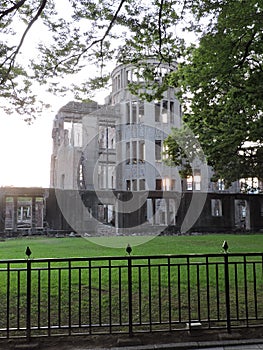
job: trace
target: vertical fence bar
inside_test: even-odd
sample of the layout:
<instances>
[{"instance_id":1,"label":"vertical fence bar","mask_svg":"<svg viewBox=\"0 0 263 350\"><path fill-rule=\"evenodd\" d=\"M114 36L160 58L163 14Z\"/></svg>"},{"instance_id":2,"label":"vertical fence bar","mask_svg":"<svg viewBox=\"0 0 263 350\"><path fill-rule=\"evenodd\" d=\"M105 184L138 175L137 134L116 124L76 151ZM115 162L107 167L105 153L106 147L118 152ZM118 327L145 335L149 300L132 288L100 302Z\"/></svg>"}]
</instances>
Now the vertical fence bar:
<instances>
[{"instance_id":1,"label":"vertical fence bar","mask_svg":"<svg viewBox=\"0 0 263 350\"><path fill-rule=\"evenodd\" d=\"M118 294L119 292L119 323L121 327L122 323L122 271L120 265L118 268L119 275L118 279L119 285L119 289Z\"/></svg>"},{"instance_id":2,"label":"vertical fence bar","mask_svg":"<svg viewBox=\"0 0 263 350\"><path fill-rule=\"evenodd\" d=\"M82 269L83 268L79 267L78 272L78 288L79 292L78 297L78 319L79 327L81 327L82 323L82 287Z\"/></svg>"},{"instance_id":3,"label":"vertical fence bar","mask_svg":"<svg viewBox=\"0 0 263 350\"><path fill-rule=\"evenodd\" d=\"M177 266L177 271L178 277L177 286L178 302L178 319L180 323L182 321L182 317L181 302L181 266L179 263Z\"/></svg>"},{"instance_id":4,"label":"vertical fence bar","mask_svg":"<svg viewBox=\"0 0 263 350\"><path fill-rule=\"evenodd\" d=\"M159 315L159 322L161 325L162 321L162 304L161 299L162 301L161 280L161 268L159 264L158 269L158 293Z\"/></svg>"},{"instance_id":5,"label":"vertical fence bar","mask_svg":"<svg viewBox=\"0 0 263 350\"><path fill-rule=\"evenodd\" d=\"M247 261L246 256L244 256L243 265L244 263L244 290L245 304L246 320L247 327L249 323L248 317L249 318L248 301L248 291L247 270L247 266L248 262Z\"/></svg>"},{"instance_id":6,"label":"vertical fence bar","mask_svg":"<svg viewBox=\"0 0 263 350\"><path fill-rule=\"evenodd\" d=\"M6 302L6 311L7 309L6 316L6 324L7 334L7 338L9 338L10 324L10 264L8 261L7 266L7 280L6 293L7 297Z\"/></svg>"},{"instance_id":7,"label":"vertical fence bar","mask_svg":"<svg viewBox=\"0 0 263 350\"><path fill-rule=\"evenodd\" d=\"M238 277L238 267L236 261L234 265L235 281L235 291L236 299L235 297L236 301L236 317L238 321L239 319L239 294Z\"/></svg>"},{"instance_id":8,"label":"vertical fence bar","mask_svg":"<svg viewBox=\"0 0 263 350\"><path fill-rule=\"evenodd\" d=\"M198 319L200 322L201 318L201 302L200 285L200 270L199 265L197 262L196 269L196 276L197 292L197 302L198 306L197 304L198 310Z\"/></svg>"},{"instance_id":9,"label":"vertical fence bar","mask_svg":"<svg viewBox=\"0 0 263 350\"><path fill-rule=\"evenodd\" d=\"M191 332L191 320L192 316L191 311L191 289L190 272L190 259L191 258L187 257L187 286L188 292L187 290L188 300L188 315L189 329Z\"/></svg>"},{"instance_id":10,"label":"vertical fence bar","mask_svg":"<svg viewBox=\"0 0 263 350\"><path fill-rule=\"evenodd\" d=\"M257 288L257 284L256 279L257 281L256 274L256 264L257 263L253 262L253 279L254 295L254 300L255 316L256 320L258 317L258 310L257 305L258 305Z\"/></svg>"},{"instance_id":11,"label":"vertical fence bar","mask_svg":"<svg viewBox=\"0 0 263 350\"><path fill-rule=\"evenodd\" d=\"M38 311L37 316L37 326L39 330L40 328L41 311L41 280L40 273L41 275L41 270L38 270L37 273L37 307Z\"/></svg>"},{"instance_id":12,"label":"vertical fence bar","mask_svg":"<svg viewBox=\"0 0 263 350\"><path fill-rule=\"evenodd\" d=\"M170 257L168 257L168 302L169 310L168 308L169 324L169 330L173 329L172 328L172 316L171 311L172 313L171 300L171 264Z\"/></svg>"},{"instance_id":13,"label":"vertical fence bar","mask_svg":"<svg viewBox=\"0 0 263 350\"><path fill-rule=\"evenodd\" d=\"M89 289L88 287L89 302L88 306L89 310L89 333L92 334L92 288L92 275L91 277L92 269L91 260L89 260L88 269L88 283Z\"/></svg>"},{"instance_id":14,"label":"vertical fence bar","mask_svg":"<svg viewBox=\"0 0 263 350\"><path fill-rule=\"evenodd\" d=\"M142 322L142 281L141 270L141 266L138 266L138 283L139 305L138 304L139 310L139 323L141 326Z\"/></svg>"},{"instance_id":15,"label":"vertical fence bar","mask_svg":"<svg viewBox=\"0 0 263 350\"><path fill-rule=\"evenodd\" d=\"M210 257L206 256L206 283L207 305L207 316L209 328L211 327L210 318L211 320L211 316L210 299L210 283L209 266L209 258Z\"/></svg>"},{"instance_id":16,"label":"vertical fence bar","mask_svg":"<svg viewBox=\"0 0 263 350\"><path fill-rule=\"evenodd\" d=\"M215 274L216 280L216 293L217 309L217 320L220 321L220 300L219 283L219 278L218 263L216 263L215 266L216 276Z\"/></svg>"},{"instance_id":17,"label":"vertical fence bar","mask_svg":"<svg viewBox=\"0 0 263 350\"><path fill-rule=\"evenodd\" d=\"M228 333L231 333L231 323L230 304L230 297L229 278L229 266L228 255L226 252L224 255L224 266L225 284L225 297L226 309L226 313L227 329Z\"/></svg>"},{"instance_id":18,"label":"vertical fence bar","mask_svg":"<svg viewBox=\"0 0 263 350\"><path fill-rule=\"evenodd\" d=\"M149 321L150 331L152 331L152 296L151 279L151 261L149 257L148 259L148 289L149 287L148 292L149 308Z\"/></svg>"},{"instance_id":19,"label":"vertical fence bar","mask_svg":"<svg viewBox=\"0 0 263 350\"><path fill-rule=\"evenodd\" d=\"M111 259L109 259L108 264L108 279L109 297L109 327L110 335L112 332L112 270Z\"/></svg>"},{"instance_id":20,"label":"vertical fence bar","mask_svg":"<svg viewBox=\"0 0 263 350\"><path fill-rule=\"evenodd\" d=\"M26 311L27 309L26 324L26 337L28 342L30 341L31 337L31 262L29 258L27 261L27 302Z\"/></svg>"},{"instance_id":21,"label":"vertical fence bar","mask_svg":"<svg viewBox=\"0 0 263 350\"><path fill-rule=\"evenodd\" d=\"M47 305L48 311L47 309L48 327L48 336L51 336L51 263L49 260L47 266L48 269L47 274L48 282L47 284L48 288L47 295Z\"/></svg>"},{"instance_id":22,"label":"vertical fence bar","mask_svg":"<svg viewBox=\"0 0 263 350\"><path fill-rule=\"evenodd\" d=\"M17 329L21 328L20 327L20 272L18 269L17 278Z\"/></svg>"},{"instance_id":23,"label":"vertical fence bar","mask_svg":"<svg viewBox=\"0 0 263 350\"><path fill-rule=\"evenodd\" d=\"M102 323L102 280L101 280L102 278L101 267L98 267L99 275L98 273L99 279L99 283L98 287L99 297L98 295L99 299L99 324L101 327Z\"/></svg>"},{"instance_id":24,"label":"vertical fence bar","mask_svg":"<svg viewBox=\"0 0 263 350\"><path fill-rule=\"evenodd\" d=\"M132 312L133 314L132 305L132 265L131 256L128 256L128 314L129 332L129 336L132 337L133 335L133 323Z\"/></svg>"},{"instance_id":25,"label":"vertical fence bar","mask_svg":"<svg viewBox=\"0 0 263 350\"><path fill-rule=\"evenodd\" d=\"M37 301L38 309L38 322L37 320L38 325L38 329L40 329L41 325L41 271L40 268L37 272L38 280L38 289L37 287L38 291Z\"/></svg>"},{"instance_id":26,"label":"vertical fence bar","mask_svg":"<svg viewBox=\"0 0 263 350\"><path fill-rule=\"evenodd\" d=\"M68 268L68 324L69 328L68 330L68 334L71 335L72 320L71 316L71 293L72 277L71 262L69 259Z\"/></svg>"},{"instance_id":27,"label":"vertical fence bar","mask_svg":"<svg viewBox=\"0 0 263 350\"><path fill-rule=\"evenodd\" d=\"M61 268L59 268L58 271L58 327L61 328L61 303L62 299L61 296L62 290L61 273Z\"/></svg>"}]
</instances>

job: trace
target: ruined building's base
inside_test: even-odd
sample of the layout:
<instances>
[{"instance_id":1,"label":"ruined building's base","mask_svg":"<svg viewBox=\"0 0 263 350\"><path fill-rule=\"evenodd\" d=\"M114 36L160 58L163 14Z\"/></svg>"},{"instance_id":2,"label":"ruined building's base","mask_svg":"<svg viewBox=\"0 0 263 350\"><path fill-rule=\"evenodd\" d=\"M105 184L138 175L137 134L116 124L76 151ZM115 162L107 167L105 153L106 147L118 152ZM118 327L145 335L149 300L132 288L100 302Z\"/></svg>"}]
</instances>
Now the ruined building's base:
<instances>
[{"instance_id":1,"label":"ruined building's base","mask_svg":"<svg viewBox=\"0 0 263 350\"><path fill-rule=\"evenodd\" d=\"M142 191L134 193L127 191L103 191L99 192L91 191L77 191L36 188L25 188L4 187L0 188L0 232L8 236L44 234L51 235L77 234L89 236L102 236L155 234L163 234L167 235L206 232L260 232L263 228L263 194L250 195L244 194L187 192L182 193L157 191Z\"/></svg>"}]
</instances>

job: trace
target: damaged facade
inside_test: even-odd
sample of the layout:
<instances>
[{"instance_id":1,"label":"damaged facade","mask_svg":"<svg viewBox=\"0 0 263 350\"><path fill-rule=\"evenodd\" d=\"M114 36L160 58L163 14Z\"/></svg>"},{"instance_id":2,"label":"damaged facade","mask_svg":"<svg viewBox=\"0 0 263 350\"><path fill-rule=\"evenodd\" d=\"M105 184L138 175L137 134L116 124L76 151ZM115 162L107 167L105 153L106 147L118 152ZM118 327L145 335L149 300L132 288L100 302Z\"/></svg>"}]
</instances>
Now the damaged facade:
<instances>
[{"instance_id":1,"label":"damaged facade","mask_svg":"<svg viewBox=\"0 0 263 350\"><path fill-rule=\"evenodd\" d=\"M63 190L31 188L0 187L0 233L9 235L30 234L44 234L69 233L73 230L92 235L115 235L119 233L142 233L146 232L154 234L163 232L169 234L180 233L183 227L187 228L186 215L193 201L193 191L186 191L180 195L173 191L150 191L145 194L138 190L136 200L141 201L141 206L136 212L118 214L114 226L107 224L114 214L115 197L119 199L124 203L130 200L131 191L115 191L111 193L104 191L100 192L85 190ZM206 193L196 192L194 200L195 207L192 206L192 217L198 209L198 204L202 203L202 209L189 229L187 233L196 232L261 232L263 227L263 196L259 194L225 193ZM158 214L159 219L151 223L146 222L147 210L150 217L148 203L153 203L162 208L162 201L168 202L172 200L177 202L178 207L175 218L170 218L171 222L166 225L160 220L163 212L162 209ZM162 220L168 219L168 213L163 215ZM66 217L70 212L71 218ZM112 207L112 214L108 211ZM140 224L141 231L137 230Z\"/></svg>"},{"instance_id":2,"label":"damaged facade","mask_svg":"<svg viewBox=\"0 0 263 350\"><path fill-rule=\"evenodd\" d=\"M112 72L112 91L103 106L93 101L83 103L70 102L59 110L54 120L52 133L53 149L51 160L50 189L0 188L0 232L26 232L30 233L47 232L68 232L75 231L83 234L100 235L108 235L142 233L146 232L155 234L167 231L173 233L204 232L258 231L263 228L263 195L258 193L250 194L241 193L240 181L225 189L223 181L211 182L212 170L198 159L193 162L193 175L183 179L179 175L177 168L166 165L164 157L164 141L174 127L179 128L183 122L180 104L176 98L173 88L168 88L161 101L146 102L131 94L128 88L129 83L138 79L137 71L130 65L121 65ZM156 65L157 76L160 81L171 67Z\"/></svg>"},{"instance_id":3,"label":"damaged facade","mask_svg":"<svg viewBox=\"0 0 263 350\"><path fill-rule=\"evenodd\" d=\"M41 232L45 229L46 213L46 201L48 190L40 188L24 188L2 187L0 190L0 232L10 232L14 233L21 232L36 233Z\"/></svg>"},{"instance_id":4,"label":"damaged facade","mask_svg":"<svg viewBox=\"0 0 263 350\"><path fill-rule=\"evenodd\" d=\"M236 228L248 230L252 228L250 201L238 197L232 200L231 220L219 225L220 220L225 221L226 209L225 198L228 193L232 199L235 194L240 195L240 182L236 182L226 190L222 181L215 183L209 181L213 173L211 169L197 159L193 165L193 175L183 179L179 176L178 168L167 166L164 160L164 141L174 127L179 128L182 123L181 105L175 96L174 89L170 88L165 92L161 101L148 102L130 93L128 86L130 82L138 82L138 72L132 65L121 65L112 71L112 91L102 107L93 101L86 103L70 102L60 109L54 121L53 136L53 148L50 187L65 192L75 190L81 195L80 206L77 199L75 205L81 213L77 230L94 234L100 232L117 233L143 231L153 231L169 226L176 227L179 232L184 222L184 218L191 205L188 199L194 192L194 198L201 197L204 192L209 198L209 210L205 199L201 201L207 211L207 224L200 224L200 229L208 231L217 226L227 230ZM163 65L156 65L156 78L161 80L167 71L176 68ZM202 211L197 215L194 230L198 230L198 223L202 222ZM59 206L68 201L64 197ZM131 207L126 206L124 202L131 202ZM109 226L105 232L105 224Z\"/></svg>"}]
</instances>

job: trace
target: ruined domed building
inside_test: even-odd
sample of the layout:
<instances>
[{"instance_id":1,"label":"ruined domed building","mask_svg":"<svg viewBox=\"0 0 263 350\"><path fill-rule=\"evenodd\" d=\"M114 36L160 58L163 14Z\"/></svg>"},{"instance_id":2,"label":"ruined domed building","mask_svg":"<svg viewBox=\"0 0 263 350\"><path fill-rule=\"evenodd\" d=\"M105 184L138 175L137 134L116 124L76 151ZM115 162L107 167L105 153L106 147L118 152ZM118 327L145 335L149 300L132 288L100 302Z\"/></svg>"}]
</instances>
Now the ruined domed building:
<instances>
[{"instance_id":1,"label":"ruined domed building","mask_svg":"<svg viewBox=\"0 0 263 350\"><path fill-rule=\"evenodd\" d=\"M10 234L69 233L73 231L86 235L153 234L172 234L198 232L233 232L246 231L257 232L263 228L263 195L254 191L243 193L240 180L226 190L223 181L211 182L212 170L198 156L191 160L192 174L184 178L179 175L179 167L168 166L165 155L164 141L173 128L180 128L182 124L182 111L173 88L169 88L158 101L154 99L150 102L131 93L130 83L140 84L140 92L151 92L145 88L140 70L132 65L120 65L112 71L112 90L102 106L93 101L85 102L70 102L60 109L54 119L52 132L53 148L51 159L50 188L24 188L6 187L0 188L0 232ZM146 63L155 69L155 82L160 83L167 72L177 68L150 61ZM262 187L261 183L254 183L252 187ZM246 183L252 179L241 180Z\"/></svg>"},{"instance_id":2,"label":"ruined domed building","mask_svg":"<svg viewBox=\"0 0 263 350\"><path fill-rule=\"evenodd\" d=\"M66 219L76 231L105 234L146 232L153 232L170 227L179 232L185 232L192 229L206 231L219 229L226 230L235 227L250 229L251 225L249 202L241 196L239 182L226 190L222 181L215 183L209 182L213 172L206 164L197 159L193 163L192 175L182 180L177 169L166 164L163 142L173 127L178 128L182 125L182 116L181 107L173 88L169 88L163 95L161 100L148 102L131 93L129 87L130 82L138 83L141 78L137 68L130 65L120 65L112 71L112 90L102 106L92 100L86 103L70 102L61 108L55 118L53 128L53 152L51 160L51 174L50 187L61 193L76 191L78 197L74 206L79 211L77 215L70 213L69 204L62 208L69 200L64 198L59 205L61 210L67 212ZM167 72L177 67L157 64L156 69L156 79L161 80ZM237 193L242 197L235 197ZM74 219L67 218L73 215ZM153 60L149 64L154 65Z\"/></svg>"}]
</instances>

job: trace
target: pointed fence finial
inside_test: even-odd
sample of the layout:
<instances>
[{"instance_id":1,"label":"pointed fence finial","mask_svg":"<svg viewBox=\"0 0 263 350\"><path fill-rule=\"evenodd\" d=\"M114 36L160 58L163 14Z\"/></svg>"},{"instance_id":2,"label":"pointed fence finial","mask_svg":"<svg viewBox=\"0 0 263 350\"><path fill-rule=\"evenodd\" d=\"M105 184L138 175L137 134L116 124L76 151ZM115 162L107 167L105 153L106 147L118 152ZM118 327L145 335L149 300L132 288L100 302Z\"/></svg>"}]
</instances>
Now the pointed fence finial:
<instances>
[{"instance_id":1,"label":"pointed fence finial","mask_svg":"<svg viewBox=\"0 0 263 350\"><path fill-rule=\"evenodd\" d=\"M225 239L222 245L222 247L225 253L228 253L228 248L229 248L228 244L226 240Z\"/></svg>"},{"instance_id":2,"label":"pointed fence finial","mask_svg":"<svg viewBox=\"0 0 263 350\"><path fill-rule=\"evenodd\" d=\"M126 252L130 255L132 251L132 249L129 243L126 248Z\"/></svg>"},{"instance_id":3,"label":"pointed fence finial","mask_svg":"<svg viewBox=\"0 0 263 350\"><path fill-rule=\"evenodd\" d=\"M30 256L32 253L28 245L25 252L25 255L26 253L28 260L30 257Z\"/></svg>"}]
</instances>

